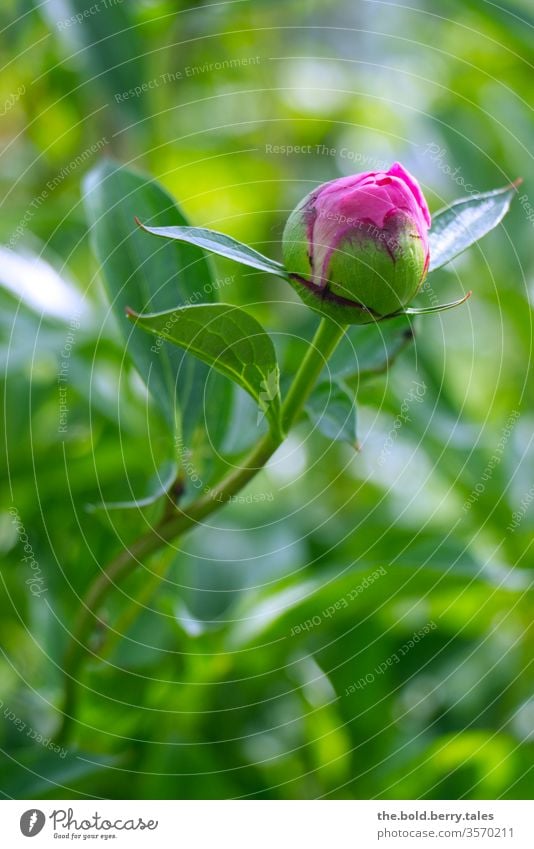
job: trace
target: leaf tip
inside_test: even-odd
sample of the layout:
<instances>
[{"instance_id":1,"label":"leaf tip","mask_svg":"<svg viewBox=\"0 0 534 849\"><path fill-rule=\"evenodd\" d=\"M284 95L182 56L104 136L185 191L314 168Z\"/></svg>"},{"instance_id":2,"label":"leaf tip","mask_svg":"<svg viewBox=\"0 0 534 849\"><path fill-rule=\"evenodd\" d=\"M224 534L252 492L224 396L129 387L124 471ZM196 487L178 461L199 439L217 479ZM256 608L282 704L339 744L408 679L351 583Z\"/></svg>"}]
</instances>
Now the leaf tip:
<instances>
[{"instance_id":1,"label":"leaf tip","mask_svg":"<svg viewBox=\"0 0 534 849\"><path fill-rule=\"evenodd\" d=\"M148 231L147 227L142 223L138 216L135 215L133 221L134 219L135 224L141 229L146 232Z\"/></svg>"},{"instance_id":2,"label":"leaf tip","mask_svg":"<svg viewBox=\"0 0 534 849\"><path fill-rule=\"evenodd\" d=\"M139 313L138 313L128 306L125 309L125 314L128 319L133 320L137 319L139 317Z\"/></svg>"}]
</instances>

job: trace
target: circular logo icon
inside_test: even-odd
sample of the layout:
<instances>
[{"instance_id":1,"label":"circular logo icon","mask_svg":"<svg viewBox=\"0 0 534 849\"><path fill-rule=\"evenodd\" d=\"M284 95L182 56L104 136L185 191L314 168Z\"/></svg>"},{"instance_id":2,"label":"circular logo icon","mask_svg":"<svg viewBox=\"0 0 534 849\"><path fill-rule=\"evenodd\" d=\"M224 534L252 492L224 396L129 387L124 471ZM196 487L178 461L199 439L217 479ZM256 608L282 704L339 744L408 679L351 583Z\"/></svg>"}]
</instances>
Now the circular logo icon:
<instances>
[{"instance_id":1,"label":"circular logo icon","mask_svg":"<svg viewBox=\"0 0 534 849\"><path fill-rule=\"evenodd\" d=\"M46 818L44 813L38 809L30 809L23 813L20 819L20 829L23 835L27 837L33 837L40 833L45 824Z\"/></svg>"}]
</instances>

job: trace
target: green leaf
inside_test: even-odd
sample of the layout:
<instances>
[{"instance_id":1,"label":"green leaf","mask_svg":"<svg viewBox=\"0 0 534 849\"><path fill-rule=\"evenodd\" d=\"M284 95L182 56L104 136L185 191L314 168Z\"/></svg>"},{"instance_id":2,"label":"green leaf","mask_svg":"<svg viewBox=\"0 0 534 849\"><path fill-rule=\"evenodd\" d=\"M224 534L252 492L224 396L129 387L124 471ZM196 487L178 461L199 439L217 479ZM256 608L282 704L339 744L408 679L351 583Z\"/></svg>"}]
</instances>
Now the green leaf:
<instances>
[{"instance_id":1,"label":"green leaf","mask_svg":"<svg viewBox=\"0 0 534 849\"><path fill-rule=\"evenodd\" d=\"M357 431L357 417L355 400L342 384L338 382L323 382L318 385L310 397L306 405L305 410L312 423L318 428L320 432L330 440L347 442L355 448L358 448Z\"/></svg>"},{"instance_id":2,"label":"green leaf","mask_svg":"<svg viewBox=\"0 0 534 849\"><path fill-rule=\"evenodd\" d=\"M85 96L89 93L101 108L106 107L116 111L122 110L139 119L145 114L145 98L131 95L133 90L141 93L147 78L146 51L138 20L131 5L117 0L107 2L88 4L86 0L62 0L59 5L44 3L34 0L32 5L49 23L50 31L62 44L65 64L73 70L81 68L84 72L83 81ZM137 127L134 123L130 129L135 132L144 132L142 122Z\"/></svg>"},{"instance_id":3,"label":"green leaf","mask_svg":"<svg viewBox=\"0 0 534 849\"><path fill-rule=\"evenodd\" d=\"M288 273L283 265L263 255L247 245L219 232L197 227L171 226L160 227L146 226L136 219L137 223L147 232L164 238L192 244L240 263L287 279Z\"/></svg>"},{"instance_id":4,"label":"green leaf","mask_svg":"<svg viewBox=\"0 0 534 849\"><path fill-rule=\"evenodd\" d=\"M147 494L140 498L128 501L108 502L102 502L87 505L87 511L91 512L117 510L140 509L149 506L153 504L170 492L176 480L178 472L178 467L176 462L172 461L167 461L162 465L154 479L149 486Z\"/></svg>"},{"instance_id":5,"label":"green leaf","mask_svg":"<svg viewBox=\"0 0 534 849\"><path fill-rule=\"evenodd\" d=\"M342 379L344 383L352 389L356 389L362 380L387 372L401 353L412 344L414 337L413 320L403 316L399 316L393 319L372 325L353 325L349 327L328 363L328 368L335 378Z\"/></svg>"},{"instance_id":6,"label":"green leaf","mask_svg":"<svg viewBox=\"0 0 534 849\"><path fill-rule=\"evenodd\" d=\"M128 317L149 333L172 342L234 381L249 393L258 403L261 411L267 418L274 432L279 433L280 423L279 369L272 341L259 322L240 308L226 304L207 305L201 304L153 314L138 314L128 309Z\"/></svg>"},{"instance_id":7,"label":"green leaf","mask_svg":"<svg viewBox=\"0 0 534 849\"><path fill-rule=\"evenodd\" d=\"M418 308L416 307L406 307L400 314L408 316L412 316L435 313L445 311L451 309L464 303L468 300L472 293L472 291L468 291L463 297L452 302L449 302L444 304Z\"/></svg>"},{"instance_id":8,"label":"green leaf","mask_svg":"<svg viewBox=\"0 0 534 849\"><path fill-rule=\"evenodd\" d=\"M155 346L145 335L131 326L124 311L128 305L140 312L162 311L198 299L214 301L214 286L210 285L212 271L203 253L197 246L174 243L156 245L134 226L135 212L156 223L163 219L181 225L186 223L183 215L167 192L153 180L119 165L111 160L105 160L88 174L84 182L84 200L93 248L100 265L104 283L115 316L132 360L174 433L176 421L176 398L182 415L185 439L203 417L203 390L207 371L195 359L166 346Z\"/></svg>"},{"instance_id":9,"label":"green leaf","mask_svg":"<svg viewBox=\"0 0 534 849\"><path fill-rule=\"evenodd\" d=\"M503 188L488 192L473 195L468 198L459 200L439 211L433 216L431 229L429 234L430 252L430 272L444 265L473 244L498 225L508 210L512 199L516 191L516 185L512 184Z\"/></svg>"}]
</instances>

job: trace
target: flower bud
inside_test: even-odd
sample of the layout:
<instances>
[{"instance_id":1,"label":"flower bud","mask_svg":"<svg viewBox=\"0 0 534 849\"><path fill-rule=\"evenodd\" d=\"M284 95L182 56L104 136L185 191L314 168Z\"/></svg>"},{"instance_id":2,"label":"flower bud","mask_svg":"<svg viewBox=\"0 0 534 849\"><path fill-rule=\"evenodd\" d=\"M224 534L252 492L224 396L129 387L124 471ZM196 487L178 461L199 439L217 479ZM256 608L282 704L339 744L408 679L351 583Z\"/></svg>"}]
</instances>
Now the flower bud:
<instances>
[{"instance_id":1,"label":"flower bud","mask_svg":"<svg viewBox=\"0 0 534 849\"><path fill-rule=\"evenodd\" d=\"M418 292L425 278L429 262L428 229L431 222L429 210L418 183L398 162L386 172L367 172L334 180L320 186L305 197L288 218L283 236L284 261L292 284L303 300L313 309L342 323L363 324L376 321L401 311Z\"/></svg>"}]
</instances>

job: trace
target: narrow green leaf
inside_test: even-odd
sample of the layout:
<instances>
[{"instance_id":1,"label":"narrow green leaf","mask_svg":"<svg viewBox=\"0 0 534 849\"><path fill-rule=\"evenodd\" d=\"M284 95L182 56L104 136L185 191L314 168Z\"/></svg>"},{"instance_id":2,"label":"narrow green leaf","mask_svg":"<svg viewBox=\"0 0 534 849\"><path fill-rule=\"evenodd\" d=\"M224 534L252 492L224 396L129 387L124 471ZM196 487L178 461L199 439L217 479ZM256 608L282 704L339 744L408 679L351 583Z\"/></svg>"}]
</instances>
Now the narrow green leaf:
<instances>
[{"instance_id":1,"label":"narrow green leaf","mask_svg":"<svg viewBox=\"0 0 534 849\"><path fill-rule=\"evenodd\" d=\"M355 399L340 382L323 382L318 385L310 397L306 405L305 410L312 423L318 428L320 432L330 440L348 442L353 448L358 448L357 431L357 416Z\"/></svg>"},{"instance_id":2,"label":"narrow green leaf","mask_svg":"<svg viewBox=\"0 0 534 849\"><path fill-rule=\"evenodd\" d=\"M433 215L432 226L429 234L430 252L430 272L444 265L473 244L498 225L508 210L516 190L516 183L490 192L477 194L457 201Z\"/></svg>"},{"instance_id":3,"label":"narrow green leaf","mask_svg":"<svg viewBox=\"0 0 534 849\"><path fill-rule=\"evenodd\" d=\"M172 461L167 461L162 466L149 487L146 495L137 499L128 501L108 502L101 502L94 504L88 504L86 510L90 512L118 510L139 509L149 506L155 503L169 492L176 480L178 472L178 466L176 462Z\"/></svg>"},{"instance_id":4,"label":"narrow green leaf","mask_svg":"<svg viewBox=\"0 0 534 849\"><path fill-rule=\"evenodd\" d=\"M441 305L431 306L418 308L414 307L408 307L403 310L401 314L404 315L419 315L436 313L448 310L465 303L471 295L473 291L469 291L465 296L452 302Z\"/></svg>"},{"instance_id":5,"label":"narrow green leaf","mask_svg":"<svg viewBox=\"0 0 534 849\"><path fill-rule=\"evenodd\" d=\"M170 221L182 226L186 221L172 198L158 183L107 158L90 172L84 182L84 200L93 248L98 261L113 313L118 323L130 357L174 433L177 401L182 415L184 433L187 439L203 415L203 398L206 369L197 361L168 346L156 346L142 333L131 326L125 315L127 305L140 312L162 311L195 300L215 300L209 263L201 250L196 246L176 243L158 244L146 237L134 224L134 215L136 211L151 222Z\"/></svg>"},{"instance_id":6,"label":"narrow green leaf","mask_svg":"<svg viewBox=\"0 0 534 849\"><path fill-rule=\"evenodd\" d=\"M136 222L147 232L164 238L192 244L214 253L236 261L240 263L287 279L288 274L283 265L263 255L247 245L219 232L197 227L177 226L154 227L143 225L137 217Z\"/></svg>"},{"instance_id":7,"label":"narrow green leaf","mask_svg":"<svg viewBox=\"0 0 534 849\"><path fill-rule=\"evenodd\" d=\"M335 378L340 379L352 389L357 388L362 380L385 373L405 349L412 344L414 337L413 319L403 316L372 325L353 325L349 327L328 363L328 368Z\"/></svg>"},{"instance_id":8,"label":"narrow green leaf","mask_svg":"<svg viewBox=\"0 0 534 849\"><path fill-rule=\"evenodd\" d=\"M234 381L249 393L257 402L261 411L267 418L273 430L278 433L280 428L280 410L279 369L273 344L269 336L258 322L242 309L228 304L200 304L152 314L138 314L131 310L127 311L128 318L141 328L158 337L170 341Z\"/></svg>"},{"instance_id":9,"label":"narrow green leaf","mask_svg":"<svg viewBox=\"0 0 534 849\"><path fill-rule=\"evenodd\" d=\"M62 0L57 4L44 3L39 0L33 0L32 6L49 23L49 30L62 44L63 62L73 72L81 66L85 72L81 80L82 92L91 91L91 100L113 112L121 110L139 118L145 115L145 97L131 96L132 90L142 92L148 73L146 51L134 5L116 0L104 0L90 4L85 0ZM142 133L144 128L141 121L139 126L131 125L131 131Z\"/></svg>"}]
</instances>

